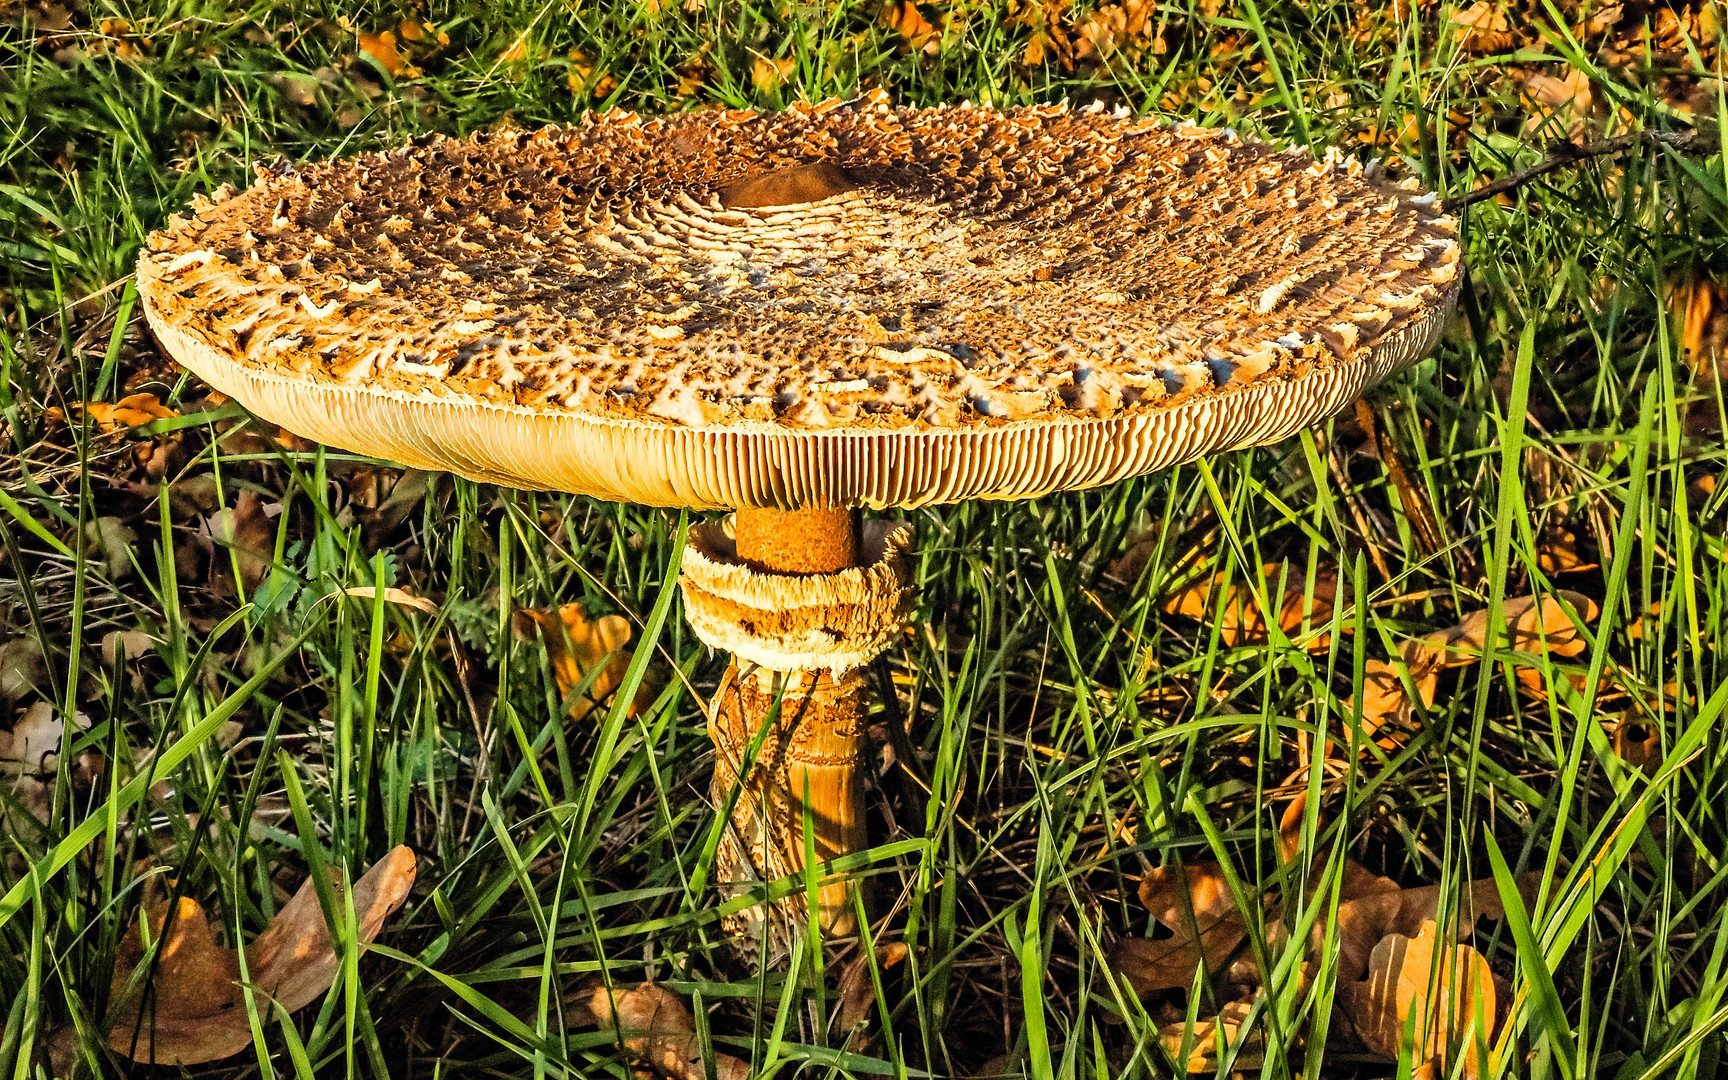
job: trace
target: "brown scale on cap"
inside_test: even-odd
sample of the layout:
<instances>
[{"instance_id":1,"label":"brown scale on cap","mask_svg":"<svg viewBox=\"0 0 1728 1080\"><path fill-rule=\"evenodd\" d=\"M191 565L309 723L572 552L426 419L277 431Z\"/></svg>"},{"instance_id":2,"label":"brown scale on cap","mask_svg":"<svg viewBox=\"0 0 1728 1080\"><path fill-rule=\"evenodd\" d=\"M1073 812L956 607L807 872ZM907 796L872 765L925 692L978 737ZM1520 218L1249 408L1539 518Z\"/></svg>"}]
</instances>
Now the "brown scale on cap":
<instances>
[{"instance_id":1,"label":"brown scale on cap","mask_svg":"<svg viewBox=\"0 0 1728 1080\"><path fill-rule=\"evenodd\" d=\"M252 189L206 201L153 237L138 269L147 314L172 353L210 381L312 438L480 478L663 505L883 505L1022 495L1110 481L1212 450L1281 436L1314 420L1426 346L1459 281L1455 227L1426 197L1378 181L1350 162L1242 142L1227 133L1066 107L891 109L880 95L768 113L712 110L659 119L613 112L565 129L497 132L262 174ZM796 441L816 432L847 437L815 449ZM954 453L998 461L957 468Z\"/></svg>"}]
</instances>

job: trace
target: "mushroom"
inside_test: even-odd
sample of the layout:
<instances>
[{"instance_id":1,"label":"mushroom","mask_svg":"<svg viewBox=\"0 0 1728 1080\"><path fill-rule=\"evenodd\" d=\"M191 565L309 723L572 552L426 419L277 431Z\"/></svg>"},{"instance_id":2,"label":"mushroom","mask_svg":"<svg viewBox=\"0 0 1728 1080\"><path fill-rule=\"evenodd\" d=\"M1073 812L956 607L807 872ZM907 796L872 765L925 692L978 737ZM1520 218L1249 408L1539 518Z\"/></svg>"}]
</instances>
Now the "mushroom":
<instances>
[{"instance_id":1,"label":"mushroom","mask_svg":"<svg viewBox=\"0 0 1728 1080\"><path fill-rule=\"evenodd\" d=\"M733 655L711 712L716 806L734 802L717 873L730 890L802 870L806 810L822 861L865 845L860 770L868 698L861 670L897 638L910 607L908 524L860 518L860 510L1022 497L1113 483L1209 453L1282 439L1332 413L1431 346L1460 283L1455 222L1411 184L1394 184L1333 152L1282 151L1223 132L1087 107L895 108L879 93L766 113L713 110L657 119L614 110L566 128L498 130L313 165L264 167L249 190L222 189L151 237L137 270L146 318L169 353L212 385L292 432L351 450L484 481L660 506L736 511L693 528L680 575L688 620L701 641ZM851 931L850 880L833 874L820 885L818 920L834 936ZM804 917L797 897L756 914L782 943Z\"/></svg>"}]
</instances>

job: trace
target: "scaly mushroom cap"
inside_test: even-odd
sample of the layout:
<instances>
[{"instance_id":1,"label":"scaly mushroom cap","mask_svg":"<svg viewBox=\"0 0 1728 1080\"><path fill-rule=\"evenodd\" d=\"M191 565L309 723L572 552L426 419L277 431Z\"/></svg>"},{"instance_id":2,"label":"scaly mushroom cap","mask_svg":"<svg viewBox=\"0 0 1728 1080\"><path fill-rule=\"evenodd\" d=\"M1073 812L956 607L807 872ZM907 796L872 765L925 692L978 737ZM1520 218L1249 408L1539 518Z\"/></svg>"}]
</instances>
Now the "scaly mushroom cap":
<instances>
[{"instance_id":1,"label":"scaly mushroom cap","mask_svg":"<svg viewBox=\"0 0 1728 1080\"><path fill-rule=\"evenodd\" d=\"M249 191L218 193L152 236L137 273L147 318L168 351L211 384L292 431L340 447L488 481L664 506L915 505L980 497L1007 498L1102 484L1219 450L1279 439L1327 415L1430 346L1459 283L1456 226L1427 196L1384 183L1333 153L1318 161L1213 130L1061 106L892 108L881 94L766 114L713 110L654 120L616 111L565 129L499 131L298 168L265 169Z\"/></svg>"}]
</instances>

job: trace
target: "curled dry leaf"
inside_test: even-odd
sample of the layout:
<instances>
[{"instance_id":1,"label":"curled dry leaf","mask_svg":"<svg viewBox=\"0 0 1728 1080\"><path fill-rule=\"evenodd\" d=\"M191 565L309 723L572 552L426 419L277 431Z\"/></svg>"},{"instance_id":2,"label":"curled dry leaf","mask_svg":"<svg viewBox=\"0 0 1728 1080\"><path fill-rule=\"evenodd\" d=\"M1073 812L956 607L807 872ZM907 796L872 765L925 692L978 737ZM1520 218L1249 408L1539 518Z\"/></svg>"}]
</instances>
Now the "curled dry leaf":
<instances>
[{"instance_id":1,"label":"curled dry leaf","mask_svg":"<svg viewBox=\"0 0 1728 1080\"><path fill-rule=\"evenodd\" d=\"M1516 653L1571 659L1581 654L1588 645L1565 608L1568 604L1586 624L1595 621L1599 608L1588 596L1572 591L1562 590L1541 598L1527 596L1503 601L1504 645ZM1479 609L1454 626L1404 644L1399 652L1425 708L1434 705L1439 671L1475 663L1487 647L1489 611ZM1386 728L1410 728L1414 709L1394 663L1369 659L1364 669L1364 690L1360 712L1364 739L1375 739L1383 749L1394 749L1400 740L1380 734ZM1541 692L1540 672L1520 666L1519 681L1532 691ZM1328 743L1328 757L1348 739ZM1353 698L1343 702L1346 713L1356 712Z\"/></svg>"},{"instance_id":2,"label":"curled dry leaf","mask_svg":"<svg viewBox=\"0 0 1728 1080\"><path fill-rule=\"evenodd\" d=\"M162 937L148 991L125 998L133 977L148 959L143 932L135 923L119 946L111 994L116 1004L107 1036L112 1049L139 1062L190 1065L227 1058L253 1045L236 951L219 945L198 902L181 897L174 908L171 922L167 903L147 904L144 916L152 940ZM270 927L246 948L247 971L257 1008L268 1017L272 999L292 1012L317 999L330 988L340 965L313 883L309 878L276 916ZM409 847L394 848L353 885L352 899L359 942L371 942L407 895L415 877L416 859ZM334 880L337 897L341 896L340 880Z\"/></svg>"},{"instance_id":3,"label":"curled dry leaf","mask_svg":"<svg viewBox=\"0 0 1728 1080\"><path fill-rule=\"evenodd\" d=\"M714 1054L715 1076L707 1077L691 1011L677 995L650 982L629 990L596 986L588 997L572 1006L567 1020L574 1025L615 1029L625 1049L668 1080L745 1080L750 1074L750 1065L737 1057L720 1053Z\"/></svg>"},{"instance_id":4,"label":"curled dry leaf","mask_svg":"<svg viewBox=\"0 0 1728 1080\"><path fill-rule=\"evenodd\" d=\"M849 1032L869 1020L875 1000L873 982L869 976L869 964L867 955L861 954L850 962L843 971L839 983L838 1028L841 1033ZM877 946L876 959L878 966L885 970L894 967L906 957L909 948L901 941Z\"/></svg>"},{"instance_id":5,"label":"curled dry leaf","mask_svg":"<svg viewBox=\"0 0 1728 1080\"><path fill-rule=\"evenodd\" d=\"M883 7L880 18L883 25L905 39L912 50L932 55L940 50L939 29L927 19L913 0L894 0Z\"/></svg>"},{"instance_id":6,"label":"curled dry leaf","mask_svg":"<svg viewBox=\"0 0 1728 1080\"><path fill-rule=\"evenodd\" d=\"M64 733L64 724L53 705L39 701L26 710L9 731L0 732L0 785L8 789L25 811L40 821L46 821L51 808L54 778L58 771L58 760ZM73 780L87 783L102 772L102 758L87 751L77 757ZM90 719L82 712L75 714L74 724L81 730L91 727ZM0 804L0 823L6 818L6 807Z\"/></svg>"},{"instance_id":7,"label":"curled dry leaf","mask_svg":"<svg viewBox=\"0 0 1728 1080\"><path fill-rule=\"evenodd\" d=\"M249 489L241 489L232 508L219 510L207 519L206 530L212 540L233 552L243 584L248 592L258 587L274 561L275 528L269 519L280 512L280 505L266 505L258 495ZM232 591L232 564L225 557L217 559L211 567L213 584L220 590Z\"/></svg>"},{"instance_id":8,"label":"curled dry leaf","mask_svg":"<svg viewBox=\"0 0 1728 1080\"><path fill-rule=\"evenodd\" d=\"M1473 1078L1483 1071L1497 1019L1497 993L1494 974L1484 958L1469 945L1455 943L1431 920L1423 922L1413 936L1395 933L1384 937L1372 951L1365 980L1340 983L1335 1003L1369 1051L1393 1061L1400 1057L1408 1024L1414 1018L1412 1060L1420 1064L1438 1058L1442 1067L1458 1052L1465 1053L1464 1074Z\"/></svg>"},{"instance_id":9,"label":"curled dry leaf","mask_svg":"<svg viewBox=\"0 0 1728 1080\"><path fill-rule=\"evenodd\" d=\"M578 719L608 699L621 682L632 656L625 648L633 634L629 621L615 614L590 621L581 602L562 605L556 612L522 609L512 615L512 630L519 641L533 641L537 631L545 645L560 694L567 698L590 672L605 661L606 667L594 677L584 696L571 703L571 717Z\"/></svg>"},{"instance_id":10,"label":"curled dry leaf","mask_svg":"<svg viewBox=\"0 0 1728 1080\"><path fill-rule=\"evenodd\" d=\"M382 590L384 600L389 603L412 608L428 615L437 615L439 610L438 605L429 599L417 596L402 587L387 587ZM359 586L342 589L344 595L364 599L374 599L380 591L374 586Z\"/></svg>"},{"instance_id":11,"label":"curled dry leaf","mask_svg":"<svg viewBox=\"0 0 1728 1080\"><path fill-rule=\"evenodd\" d=\"M114 403L92 402L72 403L66 412L56 407L47 410L46 415L56 419L65 419L68 412L86 415L104 431L137 428L157 420L178 417L177 411L162 404L154 394L140 393L127 396Z\"/></svg>"},{"instance_id":12,"label":"curled dry leaf","mask_svg":"<svg viewBox=\"0 0 1728 1080\"><path fill-rule=\"evenodd\" d=\"M1187 1058L1178 1064L1189 1074L1217 1074L1219 1053L1237 1044L1253 1007L1249 1002L1233 1001L1224 1004L1217 1016L1197 1020L1190 1035L1186 1022L1160 1027L1159 1040L1173 1060L1181 1056L1184 1043L1188 1045ZM1232 1063L1233 1069L1257 1069L1263 1064L1264 1038L1257 1026L1247 1032L1246 1041L1237 1051Z\"/></svg>"},{"instance_id":13,"label":"curled dry leaf","mask_svg":"<svg viewBox=\"0 0 1728 1080\"><path fill-rule=\"evenodd\" d=\"M1478 55L1497 53L1510 49L1515 44L1510 21L1502 7L1487 0L1478 1L1454 16L1453 23L1454 39L1462 51Z\"/></svg>"},{"instance_id":14,"label":"curled dry leaf","mask_svg":"<svg viewBox=\"0 0 1728 1080\"><path fill-rule=\"evenodd\" d=\"M1612 746L1616 754L1629 765L1642 771L1648 775L1654 775L1659 769L1664 758L1660 728L1644 722L1629 714L1610 726L1609 731Z\"/></svg>"},{"instance_id":15,"label":"curled dry leaf","mask_svg":"<svg viewBox=\"0 0 1728 1080\"><path fill-rule=\"evenodd\" d=\"M1165 613L1206 621L1218 619L1220 638L1228 646L1263 644L1269 639L1267 616L1256 597L1256 589L1241 583L1225 584L1230 575L1220 572L1192 584L1165 602ZM1287 636L1299 632L1306 617L1312 630L1323 626L1331 620L1335 605L1340 602L1340 584L1333 567L1323 567L1317 575L1312 598L1305 598L1304 572L1292 565L1287 586L1279 601L1274 621ZM1262 567L1262 577L1267 597L1278 585L1284 564L1269 563ZM1331 642L1328 633L1317 633L1303 645L1310 651L1325 651ZM1225 590L1221 599L1216 593L1219 589Z\"/></svg>"}]
</instances>

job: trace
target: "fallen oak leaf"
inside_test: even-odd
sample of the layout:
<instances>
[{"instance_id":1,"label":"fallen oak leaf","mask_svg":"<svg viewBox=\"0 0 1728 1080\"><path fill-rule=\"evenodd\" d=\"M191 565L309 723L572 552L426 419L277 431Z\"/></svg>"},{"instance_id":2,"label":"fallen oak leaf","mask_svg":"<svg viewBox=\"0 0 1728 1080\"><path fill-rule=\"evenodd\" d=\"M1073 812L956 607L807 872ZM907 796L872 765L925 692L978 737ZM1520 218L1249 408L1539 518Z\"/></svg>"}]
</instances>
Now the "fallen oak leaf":
<instances>
[{"instance_id":1,"label":"fallen oak leaf","mask_svg":"<svg viewBox=\"0 0 1728 1080\"><path fill-rule=\"evenodd\" d=\"M1229 572L1220 572L1194 582L1166 602L1164 612L1203 621L1218 619L1220 640L1229 647L1263 644L1270 638L1267 617L1253 589L1243 584L1227 583ZM1330 621L1341 594L1348 599L1332 567L1324 567L1315 578L1312 598L1305 596L1305 579L1293 574L1278 602L1275 622L1287 636L1299 632L1305 620L1316 630ZM1260 572L1267 596L1280 580L1283 564L1265 563ZM1321 632L1302 644L1307 651L1323 651L1330 647L1330 634ZM1216 597L1218 589L1224 589L1221 599Z\"/></svg>"},{"instance_id":2,"label":"fallen oak leaf","mask_svg":"<svg viewBox=\"0 0 1728 1080\"><path fill-rule=\"evenodd\" d=\"M849 963L843 971L838 986L838 1030L844 1034L868 1021L871 1009L875 1002L874 982L869 976L869 958L867 954L861 954ZM902 941L877 946L876 959L882 970L892 969L908 955L908 948Z\"/></svg>"},{"instance_id":3,"label":"fallen oak leaf","mask_svg":"<svg viewBox=\"0 0 1728 1080\"><path fill-rule=\"evenodd\" d=\"M175 418L181 415L178 411L161 404L155 394L141 393L127 396L114 403L92 402L71 402L66 411L54 406L45 411L47 416L56 419L66 419L69 413L76 411L88 417L104 431L109 432L140 427L158 420Z\"/></svg>"},{"instance_id":4,"label":"fallen oak leaf","mask_svg":"<svg viewBox=\"0 0 1728 1080\"><path fill-rule=\"evenodd\" d=\"M144 914L153 938L161 936L149 993L126 1000L126 992L148 956L142 931L136 922L119 944L110 999L120 1003L109 1024L108 1042L115 1051L141 1063L192 1065L223 1059L253 1046L236 951L218 946L203 910L193 899L181 897L170 922L165 903ZM327 992L342 962L331 941L314 882L309 878L277 914L270 927L246 948L247 970L258 1007L267 1008L272 999L292 1013ZM416 858L408 847L399 845L354 883L352 898L358 942L375 940L386 919L403 903L415 878ZM341 895L340 881L334 881L337 897Z\"/></svg>"},{"instance_id":5,"label":"fallen oak leaf","mask_svg":"<svg viewBox=\"0 0 1728 1080\"><path fill-rule=\"evenodd\" d=\"M678 996L661 986L646 982L630 990L610 989L604 985L596 986L587 999L576 1002L566 1018L573 1024L614 1029L626 1051L669 1080L747 1080L751 1070L749 1063L728 1054L714 1053L715 1076L708 1077L704 1066L703 1053L690 1010Z\"/></svg>"},{"instance_id":6,"label":"fallen oak leaf","mask_svg":"<svg viewBox=\"0 0 1728 1080\"><path fill-rule=\"evenodd\" d=\"M1218 1051L1236 1045L1252 1011L1252 1002L1234 1001L1225 1004L1216 1017L1198 1019L1190 1032L1185 1022L1167 1025L1159 1028L1159 1040L1173 1061L1181 1056L1184 1043L1188 1048L1187 1059L1176 1063L1189 1074L1218 1072ZM1263 1064L1264 1038L1259 1029L1250 1029L1232 1061L1232 1075L1237 1075L1237 1070L1257 1069Z\"/></svg>"},{"instance_id":7,"label":"fallen oak leaf","mask_svg":"<svg viewBox=\"0 0 1728 1080\"><path fill-rule=\"evenodd\" d=\"M1583 594L1567 590L1557 590L1553 595L1541 597L1527 596L1505 600L1502 605L1503 623L1512 651L1529 654L1548 653L1566 658L1577 657L1588 645L1557 596L1564 598L1586 624L1594 622L1599 610L1595 602ZM1489 612L1485 609L1470 614L1452 628L1429 635L1422 640L1423 646L1435 654L1441 667L1455 667L1469 664L1480 658L1487 647Z\"/></svg>"},{"instance_id":8,"label":"fallen oak leaf","mask_svg":"<svg viewBox=\"0 0 1728 1080\"><path fill-rule=\"evenodd\" d=\"M573 719L579 719L595 707L605 702L621 682L632 656L625 648L633 632L628 620L614 614L590 621L583 603L569 603L553 611L521 609L512 615L512 630L519 641L530 642L537 634L545 645L560 695L567 699L589 673L611 657L605 668L593 676L584 696L570 703L570 714Z\"/></svg>"},{"instance_id":9,"label":"fallen oak leaf","mask_svg":"<svg viewBox=\"0 0 1728 1080\"><path fill-rule=\"evenodd\" d=\"M1155 939L1125 937L1117 939L1108 962L1129 984L1136 994L1143 996L1159 990L1189 989L1202 965L1209 973L1224 969L1246 938L1246 928L1239 914L1233 913L1203 926L1197 939L1179 930L1175 937Z\"/></svg>"},{"instance_id":10,"label":"fallen oak leaf","mask_svg":"<svg viewBox=\"0 0 1728 1080\"><path fill-rule=\"evenodd\" d=\"M438 605L428 598L417 596L401 587L385 587L382 591L384 601L401 606L405 606L429 615L436 616L439 611ZM375 599L381 590L374 586L358 586L341 589L342 594L362 599Z\"/></svg>"},{"instance_id":11,"label":"fallen oak leaf","mask_svg":"<svg viewBox=\"0 0 1728 1080\"><path fill-rule=\"evenodd\" d=\"M1485 1069L1488 1044L1496 1024L1497 990L1494 975L1486 960L1470 946L1443 939L1437 924L1430 919L1421 924L1415 935L1389 934L1373 948L1365 981L1340 982L1335 1002L1367 1049L1394 1062L1402 1056L1406 1032L1413 1025L1412 1061L1419 1063L1439 1059L1442 1069L1460 1043L1466 1054L1464 1074L1473 1078ZM1480 1023L1482 1042L1475 1040Z\"/></svg>"},{"instance_id":12,"label":"fallen oak leaf","mask_svg":"<svg viewBox=\"0 0 1728 1080\"><path fill-rule=\"evenodd\" d=\"M1356 981L1368 970L1373 949L1387 935L1418 935L1423 924L1437 919L1444 891L1440 885L1374 893L1338 904L1336 923L1338 938L1338 976L1341 981ZM1504 907L1494 879L1481 879L1470 883L1460 896L1449 929L1454 940L1467 936L1479 918L1495 920L1504 917ZM1539 875L1527 872L1518 879L1518 890L1527 903L1533 902ZM1310 943L1316 949L1325 947L1326 919L1316 920Z\"/></svg>"}]
</instances>

